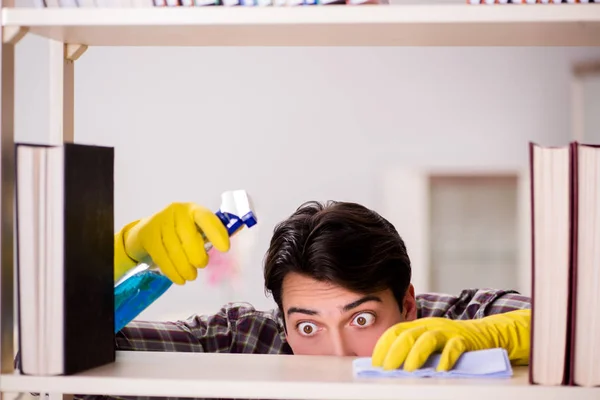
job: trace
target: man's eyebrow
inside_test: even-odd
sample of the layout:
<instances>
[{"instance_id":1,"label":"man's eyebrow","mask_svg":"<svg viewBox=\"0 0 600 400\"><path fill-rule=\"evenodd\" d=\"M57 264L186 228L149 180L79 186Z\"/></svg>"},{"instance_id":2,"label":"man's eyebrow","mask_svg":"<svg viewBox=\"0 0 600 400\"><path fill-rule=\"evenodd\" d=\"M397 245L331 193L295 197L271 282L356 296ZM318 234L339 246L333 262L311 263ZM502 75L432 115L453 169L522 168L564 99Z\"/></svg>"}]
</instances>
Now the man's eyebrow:
<instances>
[{"instance_id":1,"label":"man's eyebrow","mask_svg":"<svg viewBox=\"0 0 600 400\"><path fill-rule=\"evenodd\" d=\"M380 297L373 295L368 295L359 299L344 306L343 306L342 310L343 312L347 312L367 302L373 301L381 303L382 301Z\"/></svg>"},{"instance_id":2,"label":"man's eyebrow","mask_svg":"<svg viewBox=\"0 0 600 400\"><path fill-rule=\"evenodd\" d=\"M310 315L318 315L318 311L303 308L295 307L291 307L287 310L287 314L288 316L291 314L296 313Z\"/></svg>"}]
</instances>

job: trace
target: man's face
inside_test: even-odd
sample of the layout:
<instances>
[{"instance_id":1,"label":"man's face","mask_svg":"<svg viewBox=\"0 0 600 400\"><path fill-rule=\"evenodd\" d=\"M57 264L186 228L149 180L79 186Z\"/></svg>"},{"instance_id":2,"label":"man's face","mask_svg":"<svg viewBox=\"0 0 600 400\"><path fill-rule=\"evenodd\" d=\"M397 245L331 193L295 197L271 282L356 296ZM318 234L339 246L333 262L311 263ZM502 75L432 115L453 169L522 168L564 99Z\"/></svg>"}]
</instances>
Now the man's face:
<instances>
[{"instance_id":1,"label":"man's face","mask_svg":"<svg viewBox=\"0 0 600 400\"><path fill-rule=\"evenodd\" d=\"M397 323L416 318L416 304L412 284L407 292L403 304L403 311L401 312L391 290L371 293L367 295L354 293L338 286L318 281L296 273L290 273L284 279L282 291L282 304L287 330L287 340L296 355L329 355L370 357L378 339L388 328Z\"/></svg>"}]
</instances>

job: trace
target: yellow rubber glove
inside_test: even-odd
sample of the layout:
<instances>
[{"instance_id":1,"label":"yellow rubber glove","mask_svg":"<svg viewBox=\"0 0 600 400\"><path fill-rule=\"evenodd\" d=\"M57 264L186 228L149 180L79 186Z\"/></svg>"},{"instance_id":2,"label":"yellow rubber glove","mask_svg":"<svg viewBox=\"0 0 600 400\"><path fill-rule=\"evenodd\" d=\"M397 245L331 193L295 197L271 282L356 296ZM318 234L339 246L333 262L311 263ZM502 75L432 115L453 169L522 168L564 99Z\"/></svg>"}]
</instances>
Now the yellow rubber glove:
<instances>
[{"instance_id":1,"label":"yellow rubber glove","mask_svg":"<svg viewBox=\"0 0 600 400\"><path fill-rule=\"evenodd\" d=\"M389 328L379 339L372 354L372 365L378 367L382 367L386 370L397 369L404 363L403 370L412 371L421 368L432 353L441 352L441 356L437 371L444 371L451 370L463 352L501 347L506 349L510 360L513 365L528 365L530 349L530 310L518 310L489 316L480 319L466 320L451 320L446 318L430 317L399 323Z\"/></svg>"},{"instance_id":2,"label":"yellow rubber glove","mask_svg":"<svg viewBox=\"0 0 600 400\"><path fill-rule=\"evenodd\" d=\"M197 268L204 268L208 263L208 255L204 247L205 241L202 236L202 232L218 251L225 252L229 250L230 241L226 228L214 213L205 207L191 203L173 203L161 211L147 218L129 223L115 235L115 281L141 262L152 262L159 267L163 274L176 284L182 285L187 281L194 281L197 276Z\"/></svg>"}]
</instances>

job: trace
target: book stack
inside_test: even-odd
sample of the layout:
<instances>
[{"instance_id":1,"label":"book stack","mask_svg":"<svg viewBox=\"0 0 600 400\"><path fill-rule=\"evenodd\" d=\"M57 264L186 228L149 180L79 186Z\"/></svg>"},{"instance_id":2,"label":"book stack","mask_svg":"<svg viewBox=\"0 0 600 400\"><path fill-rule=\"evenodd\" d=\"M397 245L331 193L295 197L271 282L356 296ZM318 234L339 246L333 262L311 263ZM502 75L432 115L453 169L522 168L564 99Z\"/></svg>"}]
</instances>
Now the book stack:
<instances>
[{"instance_id":1,"label":"book stack","mask_svg":"<svg viewBox=\"0 0 600 400\"><path fill-rule=\"evenodd\" d=\"M72 374L115 361L114 324L114 247L113 148L73 144L58 146L46 146L26 144L16 144L16 205L17 283L19 368L22 374L44 376Z\"/></svg>"},{"instance_id":2,"label":"book stack","mask_svg":"<svg viewBox=\"0 0 600 400\"><path fill-rule=\"evenodd\" d=\"M600 147L574 142L562 147L546 147L530 143L532 242L532 329L530 367L530 382L534 384L555 385L600 386Z\"/></svg>"}]
</instances>

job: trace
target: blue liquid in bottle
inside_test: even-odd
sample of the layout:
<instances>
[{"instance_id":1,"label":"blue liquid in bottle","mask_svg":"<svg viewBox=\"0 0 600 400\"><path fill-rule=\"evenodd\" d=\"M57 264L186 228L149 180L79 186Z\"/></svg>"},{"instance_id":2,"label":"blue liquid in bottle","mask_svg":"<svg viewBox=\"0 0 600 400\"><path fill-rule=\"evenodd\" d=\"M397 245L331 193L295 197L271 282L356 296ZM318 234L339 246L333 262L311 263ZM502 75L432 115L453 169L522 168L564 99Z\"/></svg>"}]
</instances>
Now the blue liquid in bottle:
<instances>
[{"instance_id":1,"label":"blue liquid in bottle","mask_svg":"<svg viewBox=\"0 0 600 400\"><path fill-rule=\"evenodd\" d=\"M148 269L144 269L135 273L115 286L115 333L119 331L164 293L173 283L171 280L157 271Z\"/></svg>"},{"instance_id":2,"label":"blue liquid in bottle","mask_svg":"<svg viewBox=\"0 0 600 400\"><path fill-rule=\"evenodd\" d=\"M157 270L152 268L146 264L141 264L128 273L115 284L114 292L115 312L115 333L117 333L164 293L172 286L173 282ZM252 211L242 217L219 211L215 213L227 229L229 237L231 236L245 225L251 227L257 223L256 218ZM212 246L211 242L206 241L205 248L207 252Z\"/></svg>"}]
</instances>

